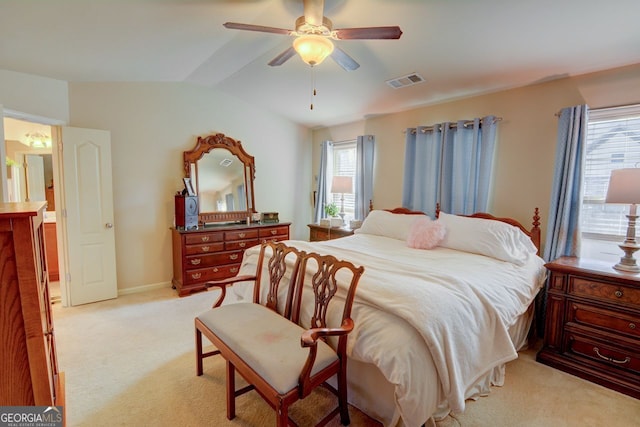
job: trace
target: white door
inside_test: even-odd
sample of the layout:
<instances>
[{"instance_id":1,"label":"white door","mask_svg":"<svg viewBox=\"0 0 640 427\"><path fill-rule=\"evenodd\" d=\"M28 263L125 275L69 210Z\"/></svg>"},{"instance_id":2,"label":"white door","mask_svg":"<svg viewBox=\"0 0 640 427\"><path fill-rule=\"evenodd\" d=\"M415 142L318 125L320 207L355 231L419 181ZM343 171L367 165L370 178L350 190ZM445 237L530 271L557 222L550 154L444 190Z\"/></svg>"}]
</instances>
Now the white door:
<instances>
[{"instance_id":1,"label":"white door","mask_svg":"<svg viewBox=\"0 0 640 427\"><path fill-rule=\"evenodd\" d=\"M116 269L111 165L110 132L101 130L62 127L62 143L63 195L66 215L62 214L67 238L67 263L65 288L68 292L67 302L71 305L78 305L117 297Z\"/></svg>"},{"instance_id":2,"label":"white door","mask_svg":"<svg viewBox=\"0 0 640 427\"><path fill-rule=\"evenodd\" d=\"M27 192L26 197L26 201L34 202L35 201L46 201L45 190L44 163L43 157L39 155L25 155L26 175L26 188Z\"/></svg>"}]
</instances>

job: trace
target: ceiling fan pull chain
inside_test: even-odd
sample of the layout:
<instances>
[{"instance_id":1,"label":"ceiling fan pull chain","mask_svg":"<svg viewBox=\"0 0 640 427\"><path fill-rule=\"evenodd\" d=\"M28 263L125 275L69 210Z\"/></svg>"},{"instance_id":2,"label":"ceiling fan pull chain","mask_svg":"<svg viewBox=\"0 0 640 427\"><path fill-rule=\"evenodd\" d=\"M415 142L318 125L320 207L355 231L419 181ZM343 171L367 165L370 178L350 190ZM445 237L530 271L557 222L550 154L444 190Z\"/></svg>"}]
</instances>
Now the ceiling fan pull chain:
<instances>
[{"instance_id":1,"label":"ceiling fan pull chain","mask_svg":"<svg viewBox=\"0 0 640 427\"><path fill-rule=\"evenodd\" d=\"M313 110L313 100L316 95L315 80L315 71L313 66L311 66L311 81L312 89L311 93L312 93L310 105L310 109Z\"/></svg>"}]
</instances>

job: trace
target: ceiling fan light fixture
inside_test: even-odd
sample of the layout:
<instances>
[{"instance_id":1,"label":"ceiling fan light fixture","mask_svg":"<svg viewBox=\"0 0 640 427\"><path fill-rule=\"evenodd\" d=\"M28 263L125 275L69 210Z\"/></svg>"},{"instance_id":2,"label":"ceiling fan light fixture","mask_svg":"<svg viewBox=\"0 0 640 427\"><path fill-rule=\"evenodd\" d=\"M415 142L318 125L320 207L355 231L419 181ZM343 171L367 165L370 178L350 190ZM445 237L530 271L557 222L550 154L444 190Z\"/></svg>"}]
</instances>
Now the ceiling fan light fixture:
<instances>
[{"instance_id":1,"label":"ceiling fan light fixture","mask_svg":"<svg viewBox=\"0 0 640 427\"><path fill-rule=\"evenodd\" d=\"M315 35L302 35L293 40L293 46L304 62L312 66L320 64L333 52L334 48L333 44L330 40L323 36Z\"/></svg>"}]
</instances>

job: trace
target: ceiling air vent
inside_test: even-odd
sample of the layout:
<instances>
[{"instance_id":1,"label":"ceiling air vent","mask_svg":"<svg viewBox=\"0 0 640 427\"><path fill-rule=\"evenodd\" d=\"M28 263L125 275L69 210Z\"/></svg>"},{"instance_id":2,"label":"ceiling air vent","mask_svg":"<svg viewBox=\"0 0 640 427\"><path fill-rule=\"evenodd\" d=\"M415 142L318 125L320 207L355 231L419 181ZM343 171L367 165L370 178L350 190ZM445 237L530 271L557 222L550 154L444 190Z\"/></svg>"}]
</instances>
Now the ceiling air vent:
<instances>
[{"instance_id":1,"label":"ceiling air vent","mask_svg":"<svg viewBox=\"0 0 640 427\"><path fill-rule=\"evenodd\" d=\"M413 73L408 75L389 80L386 81L387 84L393 88L396 89L403 87L409 86L424 82L426 80L416 73Z\"/></svg>"}]
</instances>

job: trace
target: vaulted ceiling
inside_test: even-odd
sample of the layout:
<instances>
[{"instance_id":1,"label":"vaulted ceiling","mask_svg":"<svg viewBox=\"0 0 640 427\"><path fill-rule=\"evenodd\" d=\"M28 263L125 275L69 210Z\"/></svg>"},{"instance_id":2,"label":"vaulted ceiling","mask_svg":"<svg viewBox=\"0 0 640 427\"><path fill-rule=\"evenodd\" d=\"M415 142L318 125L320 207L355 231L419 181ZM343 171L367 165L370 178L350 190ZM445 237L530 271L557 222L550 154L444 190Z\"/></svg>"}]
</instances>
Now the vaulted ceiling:
<instances>
[{"instance_id":1,"label":"vaulted ceiling","mask_svg":"<svg viewBox=\"0 0 640 427\"><path fill-rule=\"evenodd\" d=\"M190 82L224 92L310 127L328 126L382 114L563 77L640 63L640 0L585 1L581 0L325 0L325 14L336 28L400 25L403 33L399 40L341 40L334 42L362 66L348 73L330 59L312 69L297 56L274 68L266 64L292 44L292 36L226 29L222 24L228 21L291 29L303 11L302 0L0 0L0 68L73 82ZM422 83L393 90L385 81L416 72L426 80ZM318 92L312 101L312 79Z\"/></svg>"}]
</instances>

